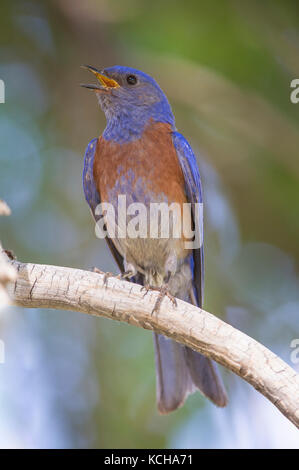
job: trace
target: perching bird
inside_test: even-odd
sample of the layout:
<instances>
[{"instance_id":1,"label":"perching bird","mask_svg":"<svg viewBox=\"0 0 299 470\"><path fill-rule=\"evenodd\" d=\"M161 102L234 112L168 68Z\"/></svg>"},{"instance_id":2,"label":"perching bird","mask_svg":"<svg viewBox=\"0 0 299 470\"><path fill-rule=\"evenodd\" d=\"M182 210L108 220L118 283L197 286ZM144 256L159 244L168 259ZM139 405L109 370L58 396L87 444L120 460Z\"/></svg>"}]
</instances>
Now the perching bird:
<instances>
[{"instance_id":1,"label":"perching bird","mask_svg":"<svg viewBox=\"0 0 299 470\"><path fill-rule=\"evenodd\" d=\"M196 231L201 229L194 224L198 204L202 202L202 195L200 177L195 157L191 147L183 136L176 131L174 116L166 96L153 78L140 71L125 66L114 66L100 71L90 66L84 66L94 74L98 81L95 85L81 85L94 91L107 120L106 128L100 137L91 141L87 148L84 163L83 182L85 197L96 220L96 206L103 202L112 204L117 214L117 198L121 194L126 196L127 205L133 202L143 203L148 211L151 203L178 203L180 208L184 203L191 203L191 217ZM136 282L162 290L166 286L170 294L198 306L202 306L204 273L203 266L203 245L193 249L186 249L183 238L154 238L149 235L144 238L116 237L107 238L109 247L122 273ZM160 335L154 334L157 386L157 400L158 408L161 413L167 413L176 409L182 405L188 395L198 389L218 406L226 406L227 397L222 381L215 365L211 360L192 350Z\"/></svg>"}]
</instances>

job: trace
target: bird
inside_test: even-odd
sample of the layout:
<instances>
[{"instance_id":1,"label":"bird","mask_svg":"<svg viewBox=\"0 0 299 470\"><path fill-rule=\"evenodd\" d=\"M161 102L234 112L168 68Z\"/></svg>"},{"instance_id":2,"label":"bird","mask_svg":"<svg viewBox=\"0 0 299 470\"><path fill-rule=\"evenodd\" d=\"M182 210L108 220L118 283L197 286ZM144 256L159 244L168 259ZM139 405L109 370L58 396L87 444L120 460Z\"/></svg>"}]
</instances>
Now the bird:
<instances>
[{"instance_id":1,"label":"bird","mask_svg":"<svg viewBox=\"0 0 299 470\"><path fill-rule=\"evenodd\" d=\"M96 84L80 84L95 93L99 104L106 117L106 127L100 136L89 143L84 156L83 185L85 197L95 220L99 219L97 208L99 204L106 203L112 205L119 221L117 201L120 194L126 196L126 204L142 203L149 214L151 204L165 203L169 205L175 203L181 215L183 205L189 203L191 224L195 231L203 231L202 224L194 224L203 201L201 179L195 155L186 138L177 131L174 116L168 99L154 78L143 72L127 66L114 66L101 69L88 65L83 66L96 77ZM108 234L106 240L123 277L142 285L147 289L155 289L160 291L157 311L164 295L168 295L175 303L174 296L199 307L203 307L204 267L203 243L187 249L184 237L132 237ZM156 372L156 395L158 411L164 415L181 407L189 395L197 390L219 407L226 406L228 399L223 382L216 365L212 360L189 348L154 332L154 341ZM177 223L172 220L172 227Z\"/></svg>"}]
</instances>

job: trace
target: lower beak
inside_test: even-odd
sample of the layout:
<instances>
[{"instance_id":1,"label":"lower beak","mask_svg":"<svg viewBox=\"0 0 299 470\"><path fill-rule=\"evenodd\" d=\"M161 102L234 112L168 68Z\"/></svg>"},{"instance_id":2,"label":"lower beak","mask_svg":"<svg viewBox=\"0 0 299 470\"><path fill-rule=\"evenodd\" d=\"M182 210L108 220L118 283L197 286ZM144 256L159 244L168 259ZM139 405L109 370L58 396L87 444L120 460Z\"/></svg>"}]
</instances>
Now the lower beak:
<instances>
[{"instance_id":1,"label":"lower beak","mask_svg":"<svg viewBox=\"0 0 299 470\"><path fill-rule=\"evenodd\" d=\"M97 91L106 91L114 88L118 88L120 85L114 80L105 76L102 72L98 70L94 67L87 65L82 65L81 67L89 71L94 74L99 82L99 85L91 84L81 84L80 86Z\"/></svg>"}]
</instances>

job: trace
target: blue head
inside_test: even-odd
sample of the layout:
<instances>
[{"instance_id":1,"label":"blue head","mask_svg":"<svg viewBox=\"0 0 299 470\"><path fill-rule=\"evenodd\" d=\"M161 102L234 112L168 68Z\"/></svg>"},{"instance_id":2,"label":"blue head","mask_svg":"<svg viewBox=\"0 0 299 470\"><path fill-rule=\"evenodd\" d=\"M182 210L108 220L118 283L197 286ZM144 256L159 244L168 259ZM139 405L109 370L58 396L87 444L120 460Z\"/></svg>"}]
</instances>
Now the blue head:
<instances>
[{"instance_id":1,"label":"blue head","mask_svg":"<svg viewBox=\"0 0 299 470\"><path fill-rule=\"evenodd\" d=\"M103 134L104 138L108 140L114 140L118 142L127 142L139 138L142 134L145 127L149 124L150 120L157 122L169 123L173 129L175 129L174 118L168 101L164 93L153 78L146 74L133 68L121 66L114 66L100 71L90 66L84 66L95 75L98 80L99 84L95 85L81 85L95 91L97 95L99 103L106 116L107 122L107 126Z\"/></svg>"}]
</instances>

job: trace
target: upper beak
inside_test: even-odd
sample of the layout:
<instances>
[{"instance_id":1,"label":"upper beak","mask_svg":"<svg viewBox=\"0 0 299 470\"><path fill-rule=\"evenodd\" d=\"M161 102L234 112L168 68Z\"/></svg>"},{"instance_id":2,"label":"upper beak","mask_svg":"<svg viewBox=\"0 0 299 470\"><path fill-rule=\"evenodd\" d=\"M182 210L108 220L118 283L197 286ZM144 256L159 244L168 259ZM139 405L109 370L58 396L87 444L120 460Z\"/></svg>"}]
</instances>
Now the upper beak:
<instances>
[{"instance_id":1,"label":"upper beak","mask_svg":"<svg viewBox=\"0 0 299 470\"><path fill-rule=\"evenodd\" d=\"M116 81L106 76L102 72L98 70L94 67L87 65L82 65L81 67L93 73L96 77L99 82L99 85L91 84L80 84L80 86L98 91L101 90L108 90L114 88L116 88L120 86Z\"/></svg>"}]
</instances>

